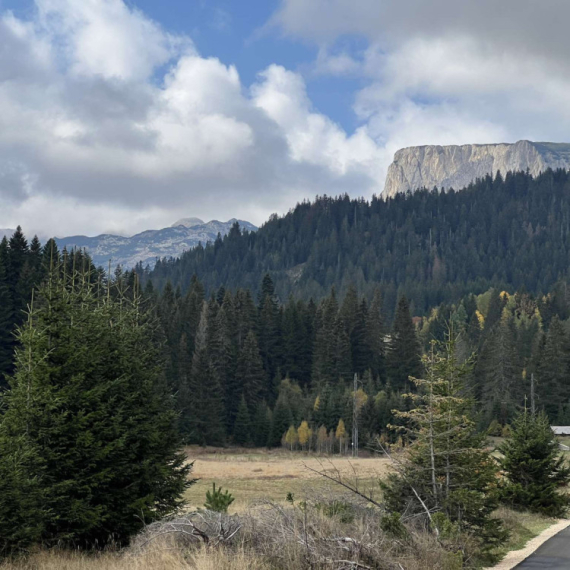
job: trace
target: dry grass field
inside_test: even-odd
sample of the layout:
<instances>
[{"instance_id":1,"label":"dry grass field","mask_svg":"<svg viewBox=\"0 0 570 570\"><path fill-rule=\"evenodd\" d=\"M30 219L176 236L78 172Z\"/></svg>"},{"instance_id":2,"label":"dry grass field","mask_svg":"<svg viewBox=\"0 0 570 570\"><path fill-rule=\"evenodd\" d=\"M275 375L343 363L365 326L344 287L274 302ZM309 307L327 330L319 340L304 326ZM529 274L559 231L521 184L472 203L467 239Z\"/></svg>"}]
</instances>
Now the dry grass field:
<instances>
[{"instance_id":1,"label":"dry grass field","mask_svg":"<svg viewBox=\"0 0 570 570\"><path fill-rule=\"evenodd\" d=\"M239 513L263 499L285 505L287 493L292 493L296 501L324 497L328 500L343 493L343 489L315 472L319 471L338 476L353 484L357 483L360 490L378 496L378 482L390 469L389 459L382 457L363 457L355 459L344 457L318 457L310 454L292 453L283 450L267 451L229 449L225 450L189 447L187 453L190 461L194 462L193 476L199 479L187 492L189 510L194 510L203 506L206 492L215 483L230 491L236 497L229 513ZM94 554L77 552L39 551L17 561L0 563L0 570L219 570L268 570L272 568L266 557L250 548L243 548L247 541L242 546L229 550L200 547L188 550L156 544L154 548L147 551L127 550ZM498 552L503 555L510 550L521 548L527 541L552 524L553 520L535 515L518 513L502 508L497 513L511 533L511 538ZM422 556L406 560L404 567L411 570L448 570L457 566L442 562L435 544L426 543ZM285 567L292 570L298 568L298 560ZM332 521L322 520L322 524L325 528ZM430 556L437 557L430 561Z\"/></svg>"},{"instance_id":2,"label":"dry grass field","mask_svg":"<svg viewBox=\"0 0 570 570\"><path fill-rule=\"evenodd\" d=\"M242 450L215 450L190 447L186 449L190 460L194 462L193 476L200 480L187 491L187 497L190 508L202 507L207 489L211 489L213 482L234 494L235 500L230 509L230 513L242 511L253 502L265 499L284 504L288 493L292 493L296 499L301 500L307 496L329 491L333 485L339 491L339 487L311 470L323 471L331 475L338 473L352 483L357 482L361 489L374 495L378 493L378 479L384 476L389 469L389 460L384 457L351 458L343 456L319 457L298 452Z\"/></svg>"}]
</instances>

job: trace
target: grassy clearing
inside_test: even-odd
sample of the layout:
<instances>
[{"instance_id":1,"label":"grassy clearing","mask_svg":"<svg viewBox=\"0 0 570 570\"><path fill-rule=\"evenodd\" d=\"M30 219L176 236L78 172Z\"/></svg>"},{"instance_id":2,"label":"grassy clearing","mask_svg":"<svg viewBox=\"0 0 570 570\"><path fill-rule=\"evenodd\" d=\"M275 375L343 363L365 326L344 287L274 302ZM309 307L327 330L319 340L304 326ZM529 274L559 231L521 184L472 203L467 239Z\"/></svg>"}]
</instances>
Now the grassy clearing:
<instances>
[{"instance_id":1,"label":"grassy clearing","mask_svg":"<svg viewBox=\"0 0 570 570\"><path fill-rule=\"evenodd\" d=\"M545 517L537 514L526 512L519 512L506 508L501 508L497 510L496 516L504 521L505 527L510 531L510 536L507 542L495 551L499 557L503 557L510 551L523 549L527 542L538 535L556 522L556 519Z\"/></svg>"},{"instance_id":2,"label":"grassy clearing","mask_svg":"<svg viewBox=\"0 0 570 570\"><path fill-rule=\"evenodd\" d=\"M377 495L378 491L378 479L384 476L390 468L388 459L381 457L359 458L355 459L337 456L325 458L297 452L275 451L266 452L242 450L216 451L191 447L187 449L188 456L194 463L193 476L200 480L188 490L186 497L191 508L201 507L204 502L206 491L210 490L213 482L230 491L235 496L235 501L230 508L230 513L243 511L253 502L265 499L282 504L286 502L287 493L293 493L296 499L302 499L310 495L322 493L329 493L334 485L306 467L331 473L337 470L346 478L354 483L357 473L359 488Z\"/></svg>"},{"instance_id":3,"label":"grassy clearing","mask_svg":"<svg viewBox=\"0 0 570 570\"><path fill-rule=\"evenodd\" d=\"M210 489L213 482L229 490L236 499L229 512L243 512L254 503L264 499L285 505L287 493L293 493L297 502L306 498L323 497L330 498L343 492L337 486L307 468L333 473L338 471L347 480L354 483L357 475L360 489L378 494L378 479L383 478L390 469L389 460L381 457L366 457L355 459L344 457L319 458L313 455L283 451L233 450L204 449L191 447L186 450L190 460L194 462L193 476L201 479L189 489L187 496L190 509L200 508L204 503L206 490ZM78 552L42 551L31 554L28 558L0 564L0 570L209 570L270 570L267 553L252 551L251 537L229 551L222 548L175 548L173 544L156 544L154 548L144 553L128 549L118 552L87 554ZM502 519L511 534L510 540L496 552L501 557L511 550L521 549L531 539L553 524L553 519L502 508L495 515ZM407 570L450 570L458 566L426 535L417 542L413 552L402 552L399 559ZM323 518L316 527L335 536L345 531L345 526L334 520ZM292 570L300 567L298 555L293 548L290 563L282 566ZM382 548L388 550L394 546L390 539ZM367 541L378 538L376 532Z\"/></svg>"}]
</instances>

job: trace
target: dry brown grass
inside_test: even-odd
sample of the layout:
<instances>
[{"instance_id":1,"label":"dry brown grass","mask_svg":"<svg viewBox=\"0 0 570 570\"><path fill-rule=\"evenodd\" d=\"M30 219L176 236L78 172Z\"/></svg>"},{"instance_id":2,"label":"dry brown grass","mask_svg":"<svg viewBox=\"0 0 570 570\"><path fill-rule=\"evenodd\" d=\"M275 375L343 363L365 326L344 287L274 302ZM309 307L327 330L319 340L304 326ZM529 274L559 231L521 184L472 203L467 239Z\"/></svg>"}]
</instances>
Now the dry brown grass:
<instances>
[{"instance_id":1,"label":"dry brown grass","mask_svg":"<svg viewBox=\"0 0 570 570\"><path fill-rule=\"evenodd\" d=\"M209 549L201 548L189 554L176 551L160 550L134 556L109 553L98 555L88 555L76 552L42 551L32 555L26 559L15 562L6 562L0 565L0 570L188 570L271 570L269 566L259 557L240 549L229 551L221 549Z\"/></svg>"},{"instance_id":2,"label":"dry brown grass","mask_svg":"<svg viewBox=\"0 0 570 570\"><path fill-rule=\"evenodd\" d=\"M298 499L305 498L307 492L316 493L328 492L331 487L330 483L306 467L330 472L337 470L345 477L353 480L358 473L360 487L373 494L377 492L377 481L385 475L390 468L388 460L384 457L352 458L336 456L325 458L301 453L281 451L228 450L223 452L191 447L186 449L190 460L194 461L193 476L200 480L188 490L186 497L191 508L202 507L206 491L210 489L213 482L229 490L235 496L235 501L230 508L230 512L241 512L253 502L262 498L285 505L287 493L291 493Z\"/></svg>"}]
</instances>

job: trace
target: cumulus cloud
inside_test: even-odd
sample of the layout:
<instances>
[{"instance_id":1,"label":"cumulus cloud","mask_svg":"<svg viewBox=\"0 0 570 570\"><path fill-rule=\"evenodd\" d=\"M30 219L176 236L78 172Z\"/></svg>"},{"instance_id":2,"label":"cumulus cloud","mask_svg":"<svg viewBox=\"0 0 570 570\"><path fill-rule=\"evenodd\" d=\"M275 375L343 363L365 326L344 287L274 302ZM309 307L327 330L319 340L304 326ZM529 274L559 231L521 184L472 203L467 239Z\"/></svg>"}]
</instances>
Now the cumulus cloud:
<instances>
[{"instance_id":1,"label":"cumulus cloud","mask_svg":"<svg viewBox=\"0 0 570 570\"><path fill-rule=\"evenodd\" d=\"M283 0L268 26L279 27L285 35L314 42L318 47L317 67L325 70L328 55L343 38L356 36L369 42L365 54L345 69L352 74L356 71L369 83L355 95L354 111L367 130L368 135L387 156L403 146L426 144L450 144L512 142L524 138L535 140L568 141L570 113L566 98L570 88L570 64L566 55L570 49L570 36L564 31L570 15L570 3L564 0L537 2L533 0L463 0L352 0ZM330 74L338 74L338 69L332 68Z\"/></svg>"},{"instance_id":2,"label":"cumulus cloud","mask_svg":"<svg viewBox=\"0 0 570 570\"><path fill-rule=\"evenodd\" d=\"M0 227L13 227L17 222L44 234L113 231L128 233L167 223L184 215L221 218L240 217L260 223L273 211L285 211L298 200L324 192L334 193L358 188L367 194L379 189L375 168L382 155L364 126L349 137L338 125L312 108L302 77L275 64L262 72L252 87L243 86L237 68L200 55L189 38L170 35L157 24L119 0L37 0L33 18L25 22L6 12L0 22Z\"/></svg>"}]
</instances>

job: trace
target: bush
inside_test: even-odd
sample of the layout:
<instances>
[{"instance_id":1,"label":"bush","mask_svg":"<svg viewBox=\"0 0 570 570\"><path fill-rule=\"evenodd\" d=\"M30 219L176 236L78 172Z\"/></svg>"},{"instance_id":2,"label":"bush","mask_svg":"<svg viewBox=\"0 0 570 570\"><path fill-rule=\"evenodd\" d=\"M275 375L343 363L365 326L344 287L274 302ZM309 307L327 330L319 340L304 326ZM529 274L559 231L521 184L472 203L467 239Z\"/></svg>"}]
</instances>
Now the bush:
<instances>
[{"instance_id":1,"label":"bush","mask_svg":"<svg viewBox=\"0 0 570 570\"><path fill-rule=\"evenodd\" d=\"M221 486L216 489L216 485L214 482L212 486L212 491L207 491L206 496L206 500L204 507L209 510L223 513L227 513L229 507L235 500L229 491L222 492Z\"/></svg>"}]
</instances>

